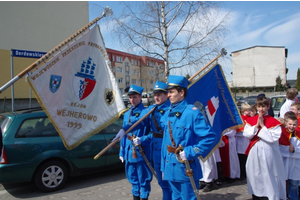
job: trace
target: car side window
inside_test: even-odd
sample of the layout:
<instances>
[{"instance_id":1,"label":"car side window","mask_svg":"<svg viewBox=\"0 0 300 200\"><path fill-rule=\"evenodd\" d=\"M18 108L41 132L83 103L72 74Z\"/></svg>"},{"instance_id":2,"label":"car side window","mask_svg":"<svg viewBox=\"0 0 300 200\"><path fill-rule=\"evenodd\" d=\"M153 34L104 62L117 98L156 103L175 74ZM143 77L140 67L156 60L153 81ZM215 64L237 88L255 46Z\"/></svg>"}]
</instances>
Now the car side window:
<instances>
[{"instance_id":1,"label":"car side window","mask_svg":"<svg viewBox=\"0 0 300 200\"><path fill-rule=\"evenodd\" d=\"M16 135L16 137L41 137L54 136L58 136L58 134L53 125L48 118L44 117L45 118L36 118L28 119L24 120L19 129Z\"/></svg>"},{"instance_id":2,"label":"car side window","mask_svg":"<svg viewBox=\"0 0 300 200\"><path fill-rule=\"evenodd\" d=\"M117 134L119 131L123 126L123 116L120 117L113 123L97 134Z\"/></svg>"}]
</instances>

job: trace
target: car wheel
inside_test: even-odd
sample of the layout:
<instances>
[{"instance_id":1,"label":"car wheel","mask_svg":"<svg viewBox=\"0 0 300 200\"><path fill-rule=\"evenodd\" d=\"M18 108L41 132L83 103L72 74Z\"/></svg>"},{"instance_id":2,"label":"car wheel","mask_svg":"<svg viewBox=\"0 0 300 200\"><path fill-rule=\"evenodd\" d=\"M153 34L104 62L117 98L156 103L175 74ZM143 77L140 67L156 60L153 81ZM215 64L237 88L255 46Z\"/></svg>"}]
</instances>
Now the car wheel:
<instances>
[{"instance_id":1,"label":"car wheel","mask_svg":"<svg viewBox=\"0 0 300 200\"><path fill-rule=\"evenodd\" d=\"M34 182L38 189L44 192L50 192L58 190L62 188L65 184L67 180L68 174L67 169L64 164L58 161L48 161L40 166L37 170L34 177Z\"/></svg>"}]
</instances>

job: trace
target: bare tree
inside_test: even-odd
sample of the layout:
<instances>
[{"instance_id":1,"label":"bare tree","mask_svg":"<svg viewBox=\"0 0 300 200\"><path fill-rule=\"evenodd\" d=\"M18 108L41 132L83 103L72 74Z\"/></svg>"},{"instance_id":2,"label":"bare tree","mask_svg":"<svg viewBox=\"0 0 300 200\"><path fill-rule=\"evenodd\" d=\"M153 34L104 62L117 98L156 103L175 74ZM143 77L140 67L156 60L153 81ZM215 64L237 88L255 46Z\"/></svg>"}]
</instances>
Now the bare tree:
<instances>
[{"instance_id":1,"label":"bare tree","mask_svg":"<svg viewBox=\"0 0 300 200\"><path fill-rule=\"evenodd\" d=\"M205 64L211 55L217 55L220 51L222 42L227 32L226 26L225 26L228 14L221 14L218 2L212 2L206 1L202 2L194 1L173 1L169 2L165 1L158 2L152 1L148 2L143 1L139 2L123 2L124 8L121 16L115 19L118 25L114 29L120 43L130 52L138 52L148 56L164 60L165 68L165 79L169 76L170 70L181 68L188 66L189 68Z\"/></svg>"}]
</instances>

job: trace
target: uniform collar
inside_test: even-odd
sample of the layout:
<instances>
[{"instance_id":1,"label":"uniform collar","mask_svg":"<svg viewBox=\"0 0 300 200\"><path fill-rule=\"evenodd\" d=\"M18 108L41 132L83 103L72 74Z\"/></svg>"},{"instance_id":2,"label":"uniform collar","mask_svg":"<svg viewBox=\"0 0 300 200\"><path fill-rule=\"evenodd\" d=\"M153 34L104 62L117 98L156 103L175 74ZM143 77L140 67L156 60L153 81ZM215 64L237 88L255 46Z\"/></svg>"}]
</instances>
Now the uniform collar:
<instances>
[{"instance_id":1,"label":"uniform collar","mask_svg":"<svg viewBox=\"0 0 300 200\"><path fill-rule=\"evenodd\" d=\"M188 104L185 98L180 104L175 107L171 109L170 110L170 115L171 113L178 117L180 117L183 112L187 106Z\"/></svg>"},{"instance_id":2,"label":"uniform collar","mask_svg":"<svg viewBox=\"0 0 300 200\"><path fill-rule=\"evenodd\" d=\"M157 111L161 113L162 114L168 109L170 108L170 103L169 98L167 101L162 104L157 106Z\"/></svg>"},{"instance_id":3,"label":"uniform collar","mask_svg":"<svg viewBox=\"0 0 300 200\"><path fill-rule=\"evenodd\" d=\"M140 112L144 109L144 105L141 103L140 103L135 107L133 107L132 106L131 111L132 114L137 113L142 113Z\"/></svg>"}]
</instances>

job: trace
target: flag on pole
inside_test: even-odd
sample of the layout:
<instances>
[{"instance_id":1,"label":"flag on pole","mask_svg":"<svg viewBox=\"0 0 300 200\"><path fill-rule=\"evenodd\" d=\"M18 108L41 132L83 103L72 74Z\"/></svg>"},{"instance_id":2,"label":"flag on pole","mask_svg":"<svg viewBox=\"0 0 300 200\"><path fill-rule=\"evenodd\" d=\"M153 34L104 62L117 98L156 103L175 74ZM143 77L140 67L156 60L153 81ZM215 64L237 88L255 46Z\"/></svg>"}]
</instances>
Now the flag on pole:
<instances>
[{"instance_id":1,"label":"flag on pole","mask_svg":"<svg viewBox=\"0 0 300 200\"><path fill-rule=\"evenodd\" d=\"M72 41L56 55L51 58L30 75L28 79L38 101L43 108L61 137L66 148L70 150L74 148L94 134L99 132L118 118L126 109L115 78L110 68L110 63L102 37L98 24L78 39Z\"/></svg>"},{"instance_id":2,"label":"flag on pole","mask_svg":"<svg viewBox=\"0 0 300 200\"><path fill-rule=\"evenodd\" d=\"M214 144L215 148L210 152L212 153L217 145L221 140L223 131L228 128L236 128L243 125L243 121L242 120L238 109L224 75L221 66L217 64L210 69L195 81L190 84L188 88L188 92L187 99L188 103L193 104L198 107L201 112L206 120L212 127L213 131L216 133L217 137Z\"/></svg>"}]
</instances>

